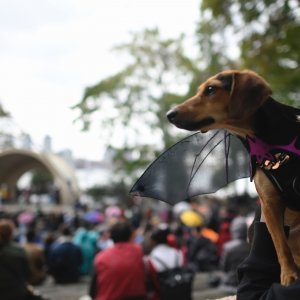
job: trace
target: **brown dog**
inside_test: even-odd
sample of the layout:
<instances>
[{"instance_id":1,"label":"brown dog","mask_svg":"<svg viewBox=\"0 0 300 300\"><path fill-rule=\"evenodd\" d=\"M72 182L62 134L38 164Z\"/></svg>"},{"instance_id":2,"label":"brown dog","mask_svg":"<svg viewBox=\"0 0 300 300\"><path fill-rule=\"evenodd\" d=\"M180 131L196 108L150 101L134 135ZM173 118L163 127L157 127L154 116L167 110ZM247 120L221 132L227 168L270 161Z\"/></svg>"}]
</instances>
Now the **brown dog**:
<instances>
[{"instance_id":1,"label":"brown dog","mask_svg":"<svg viewBox=\"0 0 300 300\"><path fill-rule=\"evenodd\" d=\"M257 191L262 203L262 208L268 228L273 240L281 267L281 284L288 285L298 277L297 267L300 263L300 241L297 237L300 219L300 110L280 103L271 98L272 91L266 81L255 73L250 71L244 71L228 70L215 75L199 86L196 95L169 111L167 115L170 122L180 128L193 131L198 130L205 132L211 129L223 128L238 136L246 146L251 156L252 174ZM291 226L289 243L285 236L283 224Z\"/></svg>"}]
</instances>

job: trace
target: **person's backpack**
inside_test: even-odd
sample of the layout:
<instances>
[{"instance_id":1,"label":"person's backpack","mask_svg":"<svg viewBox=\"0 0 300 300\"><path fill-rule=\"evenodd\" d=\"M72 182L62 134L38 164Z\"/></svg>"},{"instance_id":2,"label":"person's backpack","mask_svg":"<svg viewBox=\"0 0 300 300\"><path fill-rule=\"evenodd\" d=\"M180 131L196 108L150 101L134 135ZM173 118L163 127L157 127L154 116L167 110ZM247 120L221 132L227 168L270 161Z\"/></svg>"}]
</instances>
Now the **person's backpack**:
<instances>
[{"instance_id":1,"label":"person's backpack","mask_svg":"<svg viewBox=\"0 0 300 300\"><path fill-rule=\"evenodd\" d=\"M189 300L193 298L191 297L192 291L192 287L194 276L194 272L187 268L179 266L179 260L177 255L176 257L176 267L171 269L160 259L157 257L153 257L156 261L160 263L166 270L162 272L157 272L157 277L159 286L160 300Z\"/></svg>"}]
</instances>

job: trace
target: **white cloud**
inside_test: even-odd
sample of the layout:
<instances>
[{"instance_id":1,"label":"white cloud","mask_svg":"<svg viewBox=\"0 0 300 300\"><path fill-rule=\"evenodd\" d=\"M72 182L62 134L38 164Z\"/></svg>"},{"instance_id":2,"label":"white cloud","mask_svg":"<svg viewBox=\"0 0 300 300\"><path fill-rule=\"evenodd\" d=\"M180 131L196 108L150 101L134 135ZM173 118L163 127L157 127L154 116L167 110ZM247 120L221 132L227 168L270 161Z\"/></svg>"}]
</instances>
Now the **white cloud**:
<instances>
[{"instance_id":1,"label":"white cloud","mask_svg":"<svg viewBox=\"0 0 300 300\"><path fill-rule=\"evenodd\" d=\"M150 1L132 0L112 0L108 1L90 0L26 0L0 1L0 99L6 109L10 111L16 121L23 129L31 135L36 143L41 143L44 136L48 134L52 137L55 150L70 148L76 156L98 159L101 152L101 141L96 131L88 133L81 133L73 123L75 112L70 110L71 106L78 102L82 96L85 87L118 70L123 62L111 52L112 46L128 40L129 32L142 30L142 28L158 26L165 36L178 36L181 32L192 34L198 15L199 0L154 0Z\"/></svg>"}]
</instances>

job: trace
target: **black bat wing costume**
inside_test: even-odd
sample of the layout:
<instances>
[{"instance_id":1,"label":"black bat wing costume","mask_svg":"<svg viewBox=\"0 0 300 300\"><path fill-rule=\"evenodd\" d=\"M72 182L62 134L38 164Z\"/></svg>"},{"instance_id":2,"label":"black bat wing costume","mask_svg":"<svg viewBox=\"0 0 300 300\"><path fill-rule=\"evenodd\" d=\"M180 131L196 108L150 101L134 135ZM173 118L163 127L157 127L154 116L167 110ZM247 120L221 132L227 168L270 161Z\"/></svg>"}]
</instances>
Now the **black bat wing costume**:
<instances>
[{"instance_id":1,"label":"black bat wing costume","mask_svg":"<svg viewBox=\"0 0 300 300\"><path fill-rule=\"evenodd\" d=\"M193 196L213 193L231 182L241 178L245 178L250 176L250 158L247 149L243 144L240 139L224 130L216 130L205 133L198 132L180 141L160 155L146 170L130 190L130 194L161 200L173 205L179 202L188 200Z\"/></svg>"}]
</instances>

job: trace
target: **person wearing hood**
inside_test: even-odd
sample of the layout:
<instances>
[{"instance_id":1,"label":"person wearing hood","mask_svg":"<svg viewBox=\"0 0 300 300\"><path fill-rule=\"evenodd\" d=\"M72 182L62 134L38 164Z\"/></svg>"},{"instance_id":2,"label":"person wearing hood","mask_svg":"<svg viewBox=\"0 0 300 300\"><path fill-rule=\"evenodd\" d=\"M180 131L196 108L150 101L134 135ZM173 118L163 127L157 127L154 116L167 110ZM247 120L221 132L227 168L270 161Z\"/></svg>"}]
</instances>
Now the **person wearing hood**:
<instances>
[{"instance_id":1,"label":"person wearing hood","mask_svg":"<svg viewBox=\"0 0 300 300\"><path fill-rule=\"evenodd\" d=\"M56 283L64 284L77 282L80 278L80 267L82 263L82 253L79 247L73 243L72 238L72 233L69 227L62 227L61 235L55 243L51 246L48 259L49 265L49 272L54 278Z\"/></svg>"},{"instance_id":2,"label":"person wearing hood","mask_svg":"<svg viewBox=\"0 0 300 300\"><path fill-rule=\"evenodd\" d=\"M248 229L247 224L245 218L239 216L231 221L230 230L231 240L225 243L223 249L220 259L220 269L225 272L225 275L222 282L222 288L226 289L230 292L236 292L236 288L238 284L237 271L236 271L239 264L249 255L250 249L250 245L247 241L247 233Z\"/></svg>"},{"instance_id":3,"label":"person wearing hood","mask_svg":"<svg viewBox=\"0 0 300 300\"><path fill-rule=\"evenodd\" d=\"M10 300L25 300L28 294L27 287L28 281L31 275L31 271L29 261L25 251L23 248L13 242L13 239L15 227L12 221L7 219L2 219L0 222L0 295L1 299Z\"/></svg>"}]
</instances>

